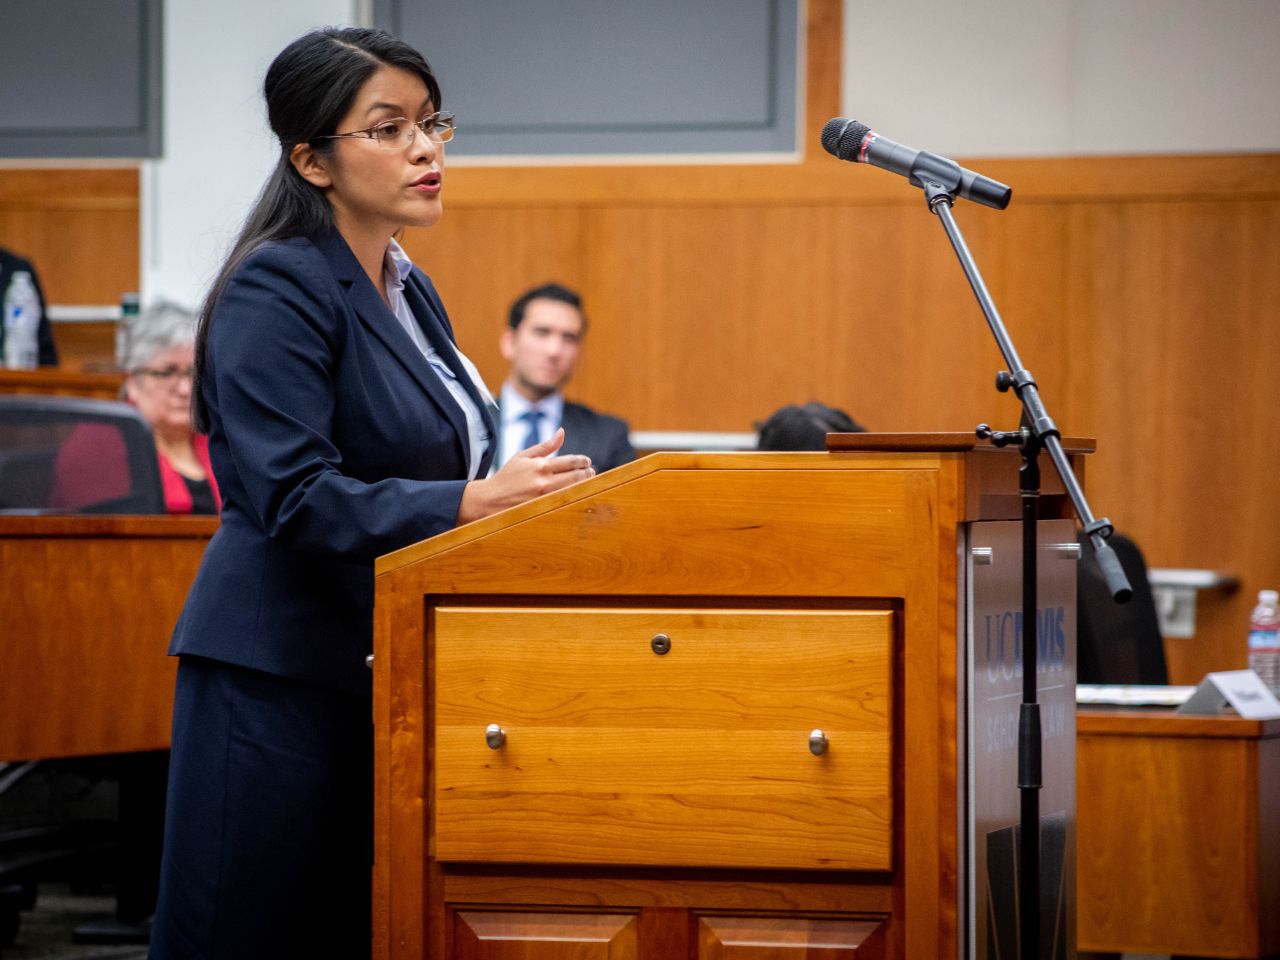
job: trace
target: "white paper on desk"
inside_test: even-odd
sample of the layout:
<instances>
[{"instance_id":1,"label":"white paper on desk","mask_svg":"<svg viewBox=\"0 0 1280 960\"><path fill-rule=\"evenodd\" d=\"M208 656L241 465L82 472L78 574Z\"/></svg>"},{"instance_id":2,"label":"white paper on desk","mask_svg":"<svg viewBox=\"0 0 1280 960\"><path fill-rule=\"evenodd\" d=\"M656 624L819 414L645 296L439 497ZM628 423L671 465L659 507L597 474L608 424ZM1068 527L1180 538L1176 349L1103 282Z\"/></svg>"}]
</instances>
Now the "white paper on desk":
<instances>
[{"instance_id":1,"label":"white paper on desk","mask_svg":"<svg viewBox=\"0 0 1280 960\"><path fill-rule=\"evenodd\" d=\"M1224 706L1230 705L1240 717L1260 720L1280 718L1280 701L1252 669L1209 673L1196 689L1195 693L1178 709L1178 713L1193 714L1219 714Z\"/></svg>"},{"instance_id":2,"label":"white paper on desk","mask_svg":"<svg viewBox=\"0 0 1280 960\"><path fill-rule=\"evenodd\" d=\"M1177 707L1187 701L1196 690L1196 686L1179 686L1140 684L1129 685L1117 684L1076 684L1077 705L1095 706L1148 707L1152 706Z\"/></svg>"}]
</instances>

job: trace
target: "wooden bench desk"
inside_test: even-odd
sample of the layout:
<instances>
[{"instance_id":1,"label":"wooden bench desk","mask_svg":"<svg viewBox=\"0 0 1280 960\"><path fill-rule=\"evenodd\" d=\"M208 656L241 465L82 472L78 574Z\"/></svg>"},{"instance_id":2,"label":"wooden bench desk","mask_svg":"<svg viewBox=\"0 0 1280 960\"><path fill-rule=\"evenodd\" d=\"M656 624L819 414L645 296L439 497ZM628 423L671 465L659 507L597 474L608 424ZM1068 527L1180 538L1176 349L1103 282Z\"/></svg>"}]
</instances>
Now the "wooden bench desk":
<instances>
[{"instance_id":1,"label":"wooden bench desk","mask_svg":"<svg viewBox=\"0 0 1280 960\"><path fill-rule=\"evenodd\" d=\"M176 660L166 656L168 641L205 548L219 522L212 517L0 516L0 757L0 761L92 755L164 749L169 743Z\"/></svg>"},{"instance_id":2,"label":"wooden bench desk","mask_svg":"<svg viewBox=\"0 0 1280 960\"><path fill-rule=\"evenodd\" d=\"M1081 710L1077 717L1077 890L1078 942L1080 951L1182 954L1250 958L1280 954L1280 720L1252 721L1233 716L1193 717L1166 711Z\"/></svg>"}]
</instances>

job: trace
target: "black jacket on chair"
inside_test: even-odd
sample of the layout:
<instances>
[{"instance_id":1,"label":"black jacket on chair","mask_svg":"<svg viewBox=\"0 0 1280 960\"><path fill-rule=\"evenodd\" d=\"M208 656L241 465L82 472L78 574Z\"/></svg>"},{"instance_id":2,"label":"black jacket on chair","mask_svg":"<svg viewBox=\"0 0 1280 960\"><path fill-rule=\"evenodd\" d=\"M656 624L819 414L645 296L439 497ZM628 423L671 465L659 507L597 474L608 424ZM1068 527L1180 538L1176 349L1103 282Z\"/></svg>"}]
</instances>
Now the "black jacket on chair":
<instances>
[{"instance_id":1,"label":"black jacket on chair","mask_svg":"<svg viewBox=\"0 0 1280 960\"><path fill-rule=\"evenodd\" d=\"M58 361L57 351L52 334L46 301L38 276L31 262L0 247L0 303L1 305L14 273L24 271L31 273L41 308L41 320L38 330L39 364L43 366L57 365Z\"/></svg>"},{"instance_id":2,"label":"black jacket on chair","mask_svg":"<svg viewBox=\"0 0 1280 960\"><path fill-rule=\"evenodd\" d=\"M1077 595L1078 683L1168 684L1168 674L1164 646L1144 558L1136 544L1123 534L1115 533L1108 539L1132 586L1133 596L1126 605L1114 602L1096 561L1090 539L1081 532L1082 559L1078 568Z\"/></svg>"}]
</instances>

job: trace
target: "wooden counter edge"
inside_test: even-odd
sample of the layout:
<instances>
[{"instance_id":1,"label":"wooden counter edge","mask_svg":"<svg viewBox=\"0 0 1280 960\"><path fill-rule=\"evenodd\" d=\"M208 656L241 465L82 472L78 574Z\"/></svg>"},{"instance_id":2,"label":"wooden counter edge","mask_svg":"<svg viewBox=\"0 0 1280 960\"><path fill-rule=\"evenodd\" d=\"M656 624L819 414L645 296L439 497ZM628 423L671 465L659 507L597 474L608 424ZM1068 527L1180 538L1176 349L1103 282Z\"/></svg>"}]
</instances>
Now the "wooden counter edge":
<instances>
[{"instance_id":1,"label":"wooden counter edge","mask_svg":"<svg viewBox=\"0 0 1280 960\"><path fill-rule=\"evenodd\" d=\"M0 537L50 538L103 537L203 538L208 539L218 529L219 519L208 516L57 514L43 514L37 515L9 514L0 516Z\"/></svg>"},{"instance_id":2,"label":"wooden counter edge","mask_svg":"<svg viewBox=\"0 0 1280 960\"><path fill-rule=\"evenodd\" d=\"M1172 710L1119 710L1086 708L1076 711L1077 736L1127 736L1187 738L1248 739L1268 739L1280 737L1280 719L1254 720L1232 715L1184 715Z\"/></svg>"}]
</instances>

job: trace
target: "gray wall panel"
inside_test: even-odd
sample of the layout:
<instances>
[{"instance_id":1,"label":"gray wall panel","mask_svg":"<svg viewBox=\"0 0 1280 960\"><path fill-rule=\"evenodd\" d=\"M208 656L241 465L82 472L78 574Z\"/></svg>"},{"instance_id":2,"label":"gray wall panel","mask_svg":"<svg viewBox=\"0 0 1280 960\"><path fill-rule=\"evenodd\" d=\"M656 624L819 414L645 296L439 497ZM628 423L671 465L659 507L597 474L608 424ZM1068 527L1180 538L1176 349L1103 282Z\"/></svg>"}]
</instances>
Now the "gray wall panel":
<instances>
[{"instance_id":1,"label":"gray wall panel","mask_svg":"<svg viewBox=\"0 0 1280 960\"><path fill-rule=\"evenodd\" d=\"M374 9L378 25L395 31L423 51L441 80L446 106L459 116L459 137L449 148L454 156L755 152L792 152L795 148L798 0L648 0L641 4L584 0L379 0Z\"/></svg>"},{"instance_id":2,"label":"gray wall panel","mask_svg":"<svg viewBox=\"0 0 1280 960\"><path fill-rule=\"evenodd\" d=\"M0 63L0 157L101 157L158 155L160 150L160 0L0 0L0 34L5 37Z\"/></svg>"}]
</instances>

